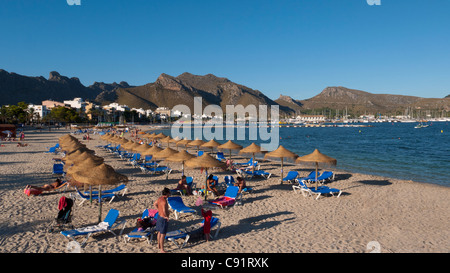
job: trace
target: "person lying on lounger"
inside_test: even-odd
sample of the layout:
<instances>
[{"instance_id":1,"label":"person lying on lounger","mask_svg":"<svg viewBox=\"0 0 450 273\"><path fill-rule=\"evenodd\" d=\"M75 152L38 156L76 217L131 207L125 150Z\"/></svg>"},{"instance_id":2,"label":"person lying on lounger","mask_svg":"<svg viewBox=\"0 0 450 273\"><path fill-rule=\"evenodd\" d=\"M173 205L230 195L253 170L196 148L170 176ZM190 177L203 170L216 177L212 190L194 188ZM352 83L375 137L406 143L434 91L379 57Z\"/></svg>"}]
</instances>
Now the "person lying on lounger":
<instances>
[{"instance_id":1,"label":"person lying on lounger","mask_svg":"<svg viewBox=\"0 0 450 273\"><path fill-rule=\"evenodd\" d=\"M42 191L52 191L56 189L63 184L62 180L58 178L57 177L56 181L50 184L45 184L45 185L41 187L29 185L26 186L26 189L36 189Z\"/></svg>"}]
</instances>

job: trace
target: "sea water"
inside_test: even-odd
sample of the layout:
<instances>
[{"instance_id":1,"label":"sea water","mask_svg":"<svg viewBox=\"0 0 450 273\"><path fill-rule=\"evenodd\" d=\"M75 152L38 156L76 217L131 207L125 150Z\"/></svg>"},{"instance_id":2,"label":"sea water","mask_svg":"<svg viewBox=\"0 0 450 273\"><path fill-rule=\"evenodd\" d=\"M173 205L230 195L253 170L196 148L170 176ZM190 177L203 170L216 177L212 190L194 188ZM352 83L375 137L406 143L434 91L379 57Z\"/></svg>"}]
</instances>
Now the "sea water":
<instances>
[{"instance_id":1,"label":"sea water","mask_svg":"<svg viewBox=\"0 0 450 273\"><path fill-rule=\"evenodd\" d=\"M353 172L376 175L420 182L439 184L445 186L450 186L450 127L449 122L431 122L427 128L413 128L419 123L365 123L368 127L279 127L279 144L300 156L311 154L316 148L324 154L337 159L337 166L332 168ZM261 141L245 139L232 141L245 147L253 142L260 145ZM166 135L170 135L170 130L162 130ZM222 143L226 142L224 132L224 139L217 141Z\"/></svg>"}]
</instances>

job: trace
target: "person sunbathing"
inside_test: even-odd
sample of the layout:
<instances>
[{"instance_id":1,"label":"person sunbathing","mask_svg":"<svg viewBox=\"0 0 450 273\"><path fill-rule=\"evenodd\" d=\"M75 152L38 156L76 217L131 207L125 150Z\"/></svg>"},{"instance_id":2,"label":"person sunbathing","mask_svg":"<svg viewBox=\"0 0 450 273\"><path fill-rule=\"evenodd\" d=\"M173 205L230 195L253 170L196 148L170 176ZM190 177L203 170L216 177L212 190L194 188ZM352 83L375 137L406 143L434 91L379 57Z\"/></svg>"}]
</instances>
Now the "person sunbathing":
<instances>
[{"instance_id":1,"label":"person sunbathing","mask_svg":"<svg viewBox=\"0 0 450 273\"><path fill-rule=\"evenodd\" d=\"M56 189L62 185L63 183L61 179L57 178L56 181L50 184L45 184L45 185L41 187L37 186L27 185L25 189L35 189L41 191L52 191Z\"/></svg>"},{"instance_id":2,"label":"person sunbathing","mask_svg":"<svg viewBox=\"0 0 450 273\"><path fill-rule=\"evenodd\" d=\"M192 191L189 185L187 184L186 177L184 174L181 179L182 180L179 180L176 190L185 190L187 194L188 195L192 195Z\"/></svg>"}]
</instances>

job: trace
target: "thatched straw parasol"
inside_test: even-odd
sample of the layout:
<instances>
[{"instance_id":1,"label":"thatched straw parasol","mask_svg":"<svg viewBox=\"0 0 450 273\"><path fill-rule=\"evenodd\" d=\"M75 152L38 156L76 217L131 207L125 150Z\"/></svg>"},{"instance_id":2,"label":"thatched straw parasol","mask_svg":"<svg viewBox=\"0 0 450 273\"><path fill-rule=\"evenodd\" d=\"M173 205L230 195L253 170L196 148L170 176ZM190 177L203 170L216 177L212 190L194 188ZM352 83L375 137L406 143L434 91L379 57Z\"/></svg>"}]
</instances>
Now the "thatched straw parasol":
<instances>
[{"instance_id":1,"label":"thatched straw parasol","mask_svg":"<svg viewBox=\"0 0 450 273\"><path fill-rule=\"evenodd\" d=\"M168 136L166 137L162 139L161 138L161 142L167 143L167 147L171 147L169 145L171 144L169 144L172 139L170 136Z\"/></svg>"},{"instance_id":2,"label":"thatched straw parasol","mask_svg":"<svg viewBox=\"0 0 450 273\"><path fill-rule=\"evenodd\" d=\"M286 158L297 158L298 156L298 155L288 150L281 145L277 148L277 149L271 152L269 152L264 156L264 160L265 159L269 157L276 158L280 158L281 160L281 176L280 180L282 184L283 174L283 159Z\"/></svg>"},{"instance_id":3,"label":"thatched straw parasol","mask_svg":"<svg viewBox=\"0 0 450 273\"><path fill-rule=\"evenodd\" d=\"M74 160L76 161L72 161L73 165L69 166L66 172L67 175L70 175L78 171L81 171L87 168L91 168L94 166L100 165L100 164L104 163L104 159L100 157L84 156L79 156L79 157Z\"/></svg>"},{"instance_id":4,"label":"thatched straw parasol","mask_svg":"<svg viewBox=\"0 0 450 273\"><path fill-rule=\"evenodd\" d=\"M189 153L185 150L181 150L183 151L180 151L174 155L166 158L166 161L173 162L181 162L182 164L182 175L184 175L184 165L185 161L189 160L196 157L196 156Z\"/></svg>"},{"instance_id":5,"label":"thatched straw parasol","mask_svg":"<svg viewBox=\"0 0 450 273\"><path fill-rule=\"evenodd\" d=\"M71 175L73 179L79 182L91 185L99 185L99 223L102 219L101 214L102 207L101 196L101 185L111 185L120 183L124 183L128 182L128 177L122 174L118 173L109 165L102 163L102 164L88 168L75 172Z\"/></svg>"},{"instance_id":6,"label":"thatched straw parasol","mask_svg":"<svg viewBox=\"0 0 450 273\"><path fill-rule=\"evenodd\" d=\"M187 148L187 144L191 142L191 141L185 138L185 139L178 141L176 144L177 150L179 145L184 145L185 147L186 148Z\"/></svg>"},{"instance_id":7,"label":"thatched straw parasol","mask_svg":"<svg viewBox=\"0 0 450 273\"><path fill-rule=\"evenodd\" d=\"M262 150L260 146L255 144L256 143L253 143L239 151L239 154L252 154L253 161L255 161L255 154L258 153L265 153L268 151ZM254 164L252 164L252 169L254 173Z\"/></svg>"},{"instance_id":8,"label":"thatched straw parasol","mask_svg":"<svg viewBox=\"0 0 450 273\"><path fill-rule=\"evenodd\" d=\"M135 142L129 146L129 149L134 152L135 152L139 149L143 149L142 148L143 145L139 144L141 143Z\"/></svg>"},{"instance_id":9,"label":"thatched straw parasol","mask_svg":"<svg viewBox=\"0 0 450 273\"><path fill-rule=\"evenodd\" d=\"M169 147L166 148L158 152L153 154L153 159L160 160L162 160L174 155L178 153L179 152ZM168 180L168 172L166 172L166 180ZM167 168L169 167L167 163Z\"/></svg>"},{"instance_id":10,"label":"thatched straw parasol","mask_svg":"<svg viewBox=\"0 0 450 273\"><path fill-rule=\"evenodd\" d=\"M136 153L140 153L145 151L150 148L152 147L147 144L139 144L140 146L135 148L134 150Z\"/></svg>"},{"instance_id":11,"label":"thatched straw parasol","mask_svg":"<svg viewBox=\"0 0 450 273\"><path fill-rule=\"evenodd\" d=\"M146 147L148 148L139 154L141 154L141 156L146 156L151 155L153 156L154 154L159 152L163 150L162 149L156 146L148 146L150 147Z\"/></svg>"},{"instance_id":12,"label":"thatched straw parasol","mask_svg":"<svg viewBox=\"0 0 450 273\"><path fill-rule=\"evenodd\" d=\"M194 168L205 168L205 201L207 197L207 189L206 191L207 186L207 182L208 168L225 168L226 164L217 160L206 153L205 152L202 156L196 157L186 161L185 164L187 167Z\"/></svg>"},{"instance_id":13,"label":"thatched straw parasol","mask_svg":"<svg viewBox=\"0 0 450 273\"><path fill-rule=\"evenodd\" d=\"M213 151L214 147L217 147L221 145L222 144L218 142L214 139L211 139L211 140L199 146L203 148L206 147L204 148L208 147L211 148L211 154Z\"/></svg>"},{"instance_id":14,"label":"thatched straw parasol","mask_svg":"<svg viewBox=\"0 0 450 273\"><path fill-rule=\"evenodd\" d=\"M165 134L161 133L160 133L156 135L155 134L154 139L162 139L167 137Z\"/></svg>"},{"instance_id":15,"label":"thatched straw parasol","mask_svg":"<svg viewBox=\"0 0 450 273\"><path fill-rule=\"evenodd\" d=\"M204 144L206 143L203 140L197 139L195 140L194 140L190 142L187 144L185 145L190 146L196 146L197 148L197 152L199 151L199 147Z\"/></svg>"},{"instance_id":16,"label":"thatched straw parasol","mask_svg":"<svg viewBox=\"0 0 450 273\"><path fill-rule=\"evenodd\" d=\"M313 152L313 153L300 157L297 158L295 162L298 163L304 163L306 164L311 163L315 164L316 170L315 176L316 186L316 190L318 186L318 180L317 182L318 174L318 167L319 163L324 164L331 165L335 165L337 164L337 160L333 158L323 154L317 149L316 148Z\"/></svg>"},{"instance_id":17,"label":"thatched straw parasol","mask_svg":"<svg viewBox=\"0 0 450 273\"><path fill-rule=\"evenodd\" d=\"M233 150L237 150L242 149L242 146L233 142L230 140L225 143L217 147L220 150L229 150L230 159L231 161L231 151Z\"/></svg>"}]
</instances>

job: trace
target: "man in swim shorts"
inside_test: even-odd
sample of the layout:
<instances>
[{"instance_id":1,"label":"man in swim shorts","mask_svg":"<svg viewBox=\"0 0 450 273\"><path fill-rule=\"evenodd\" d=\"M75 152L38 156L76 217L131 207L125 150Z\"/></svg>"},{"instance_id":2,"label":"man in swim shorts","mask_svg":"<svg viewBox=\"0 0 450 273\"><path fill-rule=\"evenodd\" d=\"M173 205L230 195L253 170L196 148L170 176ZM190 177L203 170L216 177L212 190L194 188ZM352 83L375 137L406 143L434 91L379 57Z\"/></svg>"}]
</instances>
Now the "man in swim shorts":
<instances>
[{"instance_id":1,"label":"man in swim shorts","mask_svg":"<svg viewBox=\"0 0 450 273\"><path fill-rule=\"evenodd\" d=\"M164 244L165 236L167 232L169 217L170 212L169 211L168 203L167 199L170 195L170 191L168 188L164 188L162 192L162 196L157 199L154 204L155 207L158 211L158 216L156 224L156 231L159 233L157 234L158 248L159 248L161 253L165 253L164 248Z\"/></svg>"}]
</instances>

